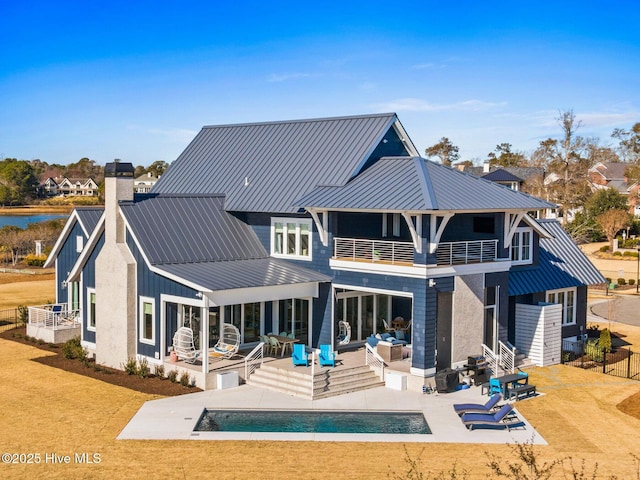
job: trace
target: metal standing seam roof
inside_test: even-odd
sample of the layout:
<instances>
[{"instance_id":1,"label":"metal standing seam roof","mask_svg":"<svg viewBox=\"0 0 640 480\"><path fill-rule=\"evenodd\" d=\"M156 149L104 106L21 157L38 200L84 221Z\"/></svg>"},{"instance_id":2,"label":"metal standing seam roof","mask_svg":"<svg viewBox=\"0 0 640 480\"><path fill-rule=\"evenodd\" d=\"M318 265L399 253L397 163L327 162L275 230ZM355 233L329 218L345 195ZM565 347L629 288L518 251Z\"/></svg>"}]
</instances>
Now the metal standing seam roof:
<instances>
[{"instance_id":1,"label":"metal standing seam roof","mask_svg":"<svg viewBox=\"0 0 640 480\"><path fill-rule=\"evenodd\" d=\"M307 208L338 209L409 210L444 210L451 211L523 209L530 210L554 208L555 205L532 196L434 162L417 157L384 157L342 187L319 187L296 201L296 205Z\"/></svg>"},{"instance_id":2,"label":"metal standing seam roof","mask_svg":"<svg viewBox=\"0 0 640 480\"><path fill-rule=\"evenodd\" d=\"M204 127L180 156L170 166L153 188L153 193L184 193L207 194L224 192L227 196L225 209L229 211L264 212L295 212L294 201L319 185L343 185L355 174L398 119L394 113L305 120Z\"/></svg>"},{"instance_id":3,"label":"metal standing seam roof","mask_svg":"<svg viewBox=\"0 0 640 480\"><path fill-rule=\"evenodd\" d=\"M89 237L93 231L96 227L100 218L104 212L104 207L97 208L77 208L76 211L79 219L86 231Z\"/></svg>"},{"instance_id":4,"label":"metal standing seam roof","mask_svg":"<svg viewBox=\"0 0 640 480\"><path fill-rule=\"evenodd\" d=\"M268 257L270 258L229 261L177 264L166 264L156 267L160 270L177 277L182 278L211 291L294 284L316 282L329 282L332 278L306 268L300 267L284 260Z\"/></svg>"},{"instance_id":5,"label":"metal standing seam roof","mask_svg":"<svg viewBox=\"0 0 640 480\"><path fill-rule=\"evenodd\" d=\"M252 228L224 210L224 196L173 196L152 195L133 203L120 204L124 216L135 237L152 265L171 263L205 262L266 257L267 253Z\"/></svg>"},{"instance_id":6,"label":"metal standing seam roof","mask_svg":"<svg viewBox=\"0 0 640 480\"><path fill-rule=\"evenodd\" d=\"M540 239L539 261L537 265L530 268L515 268L511 270L509 278L509 296L521 295L558 289L598 284L606 281L602 275L573 241L556 220L538 220L540 224L553 235L553 238Z\"/></svg>"},{"instance_id":7,"label":"metal standing seam roof","mask_svg":"<svg viewBox=\"0 0 640 480\"><path fill-rule=\"evenodd\" d=\"M483 174L481 178L492 181L497 182L523 182L524 180L509 172L505 170L500 168L484 175Z\"/></svg>"}]
</instances>

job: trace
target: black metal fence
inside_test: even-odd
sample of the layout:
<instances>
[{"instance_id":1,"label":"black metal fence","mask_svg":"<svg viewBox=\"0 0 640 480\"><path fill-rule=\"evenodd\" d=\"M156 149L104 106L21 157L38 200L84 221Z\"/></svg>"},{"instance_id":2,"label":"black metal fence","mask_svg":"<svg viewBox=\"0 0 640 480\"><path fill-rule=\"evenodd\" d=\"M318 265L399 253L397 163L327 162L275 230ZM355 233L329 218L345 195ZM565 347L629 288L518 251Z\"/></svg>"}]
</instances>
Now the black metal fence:
<instances>
[{"instance_id":1,"label":"black metal fence","mask_svg":"<svg viewBox=\"0 0 640 480\"><path fill-rule=\"evenodd\" d=\"M19 307L12 309L8 309L0 310L0 332L12 329L22 325L26 323L24 314Z\"/></svg>"},{"instance_id":2,"label":"black metal fence","mask_svg":"<svg viewBox=\"0 0 640 480\"><path fill-rule=\"evenodd\" d=\"M640 381L640 353L631 351L630 349L618 347L609 352L601 348L597 344L588 342L563 340L562 349L562 363L568 365L602 373L618 377L626 378Z\"/></svg>"}]
</instances>

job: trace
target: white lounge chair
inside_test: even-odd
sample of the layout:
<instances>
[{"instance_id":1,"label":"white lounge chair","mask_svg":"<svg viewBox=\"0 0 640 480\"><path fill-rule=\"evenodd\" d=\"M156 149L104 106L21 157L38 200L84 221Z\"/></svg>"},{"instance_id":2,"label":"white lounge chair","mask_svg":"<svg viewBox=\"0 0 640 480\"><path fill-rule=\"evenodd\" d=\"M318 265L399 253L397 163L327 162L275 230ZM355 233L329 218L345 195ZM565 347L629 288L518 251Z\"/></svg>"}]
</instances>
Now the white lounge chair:
<instances>
[{"instance_id":1,"label":"white lounge chair","mask_svg":"<svg viewBox=\"0 0 640 480\"><path fill-rule=\"evenodd\" d=\"M234 325L226 323L223 324L222 333L218 341L210 352L210 356L216 358L231 358L237 353L240 342L240 332Z\"/></svg>"},{"instance_id":2,"label":"white lounge chair","mask_svg":"<svg viewBox=\"0 0 640 480\"><path fill-rule=\"evenodd\" d=\"M199 353L195 348L193 332L191 328L183 326L178 329L174 335L173 340L173 350L179 358L188 363L194 363Z\"/></svg>"},{"instance_id":3,"label":"white lounge chair","mask_svg":"<svg viewBox=\"0 0 640 480\"><path fill-rule=\"evenodd\" d=\"M339 324L338 345L345 345L350 343L351 332L351 328L349 323L345 321L340 321Z\"/></svg>"}]
</instances>

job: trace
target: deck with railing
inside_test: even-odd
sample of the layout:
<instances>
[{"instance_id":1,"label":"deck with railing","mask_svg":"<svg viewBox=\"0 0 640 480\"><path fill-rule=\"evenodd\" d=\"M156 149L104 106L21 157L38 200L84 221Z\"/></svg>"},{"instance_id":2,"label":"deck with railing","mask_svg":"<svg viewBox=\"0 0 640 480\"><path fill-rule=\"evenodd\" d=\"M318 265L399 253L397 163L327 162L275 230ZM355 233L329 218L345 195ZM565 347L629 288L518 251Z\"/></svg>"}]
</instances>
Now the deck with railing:
<instances>
[{"instance_id":1,"label":"deck with railing","mask_svg":"<svg viewBox=\"0 0 640 480\"><path fill-rule=\"evenodd\" d=\"M410 266L414 266L414 246L412 242L363 239L336 237L334 241L334 259L344 261L363 262L365 263ZM498 261L498 239L486 240L451 242L440 242L436 250L436 262L437 266L452 265L461 265L492 262Z\"/></svg>"},{"instance_id":2,"label":"deck with railing","mask_svg":"<svg viewBox=\"0 0 640 480\"><path fill-rule=\"evenodd\" d=\"M497 253L498 239L492 240L465 241L457 242L441 242L436 249L436 259L437 265L455 265L491 262L497 261Z\"/></svg>"},{"instance_id":3,"label":"deck with railing","mask_svg":"<svg viewBox=\"0 0 640 480\"><path fill-rule=\"evenodd\" d=\"M412 242L404 242L380 240L345 238L334 238L334 258L340 260L374 263L383 263L395 265L413 265L414 257L414 248Z\"/></svg>"},{"instance_id":4,"label":"deck with railing","mask_svg":"<svg viewBox=\"0 0 640 480\"><path fill-rule=\"evenodd\" d=\"M39 306L28 306L29 316L29 325L43 327L53 330L75 328L81 326L79 310L69 310L67 304L50 304Z\"/></svg>"}]
</instances>

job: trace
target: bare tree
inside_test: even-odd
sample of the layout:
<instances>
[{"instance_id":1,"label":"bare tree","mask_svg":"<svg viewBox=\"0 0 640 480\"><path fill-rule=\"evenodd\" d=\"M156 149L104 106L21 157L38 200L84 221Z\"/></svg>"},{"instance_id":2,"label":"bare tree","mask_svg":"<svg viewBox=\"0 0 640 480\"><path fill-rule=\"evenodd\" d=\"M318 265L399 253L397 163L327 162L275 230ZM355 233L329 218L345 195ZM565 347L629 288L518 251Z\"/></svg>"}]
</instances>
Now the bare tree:
<instances>
[{"instance_id":1,"label":"bare tree","mask_svg":"<svg viewBox=\"0 0 640 480\"><path fill-rule=\"evenodd\" d=\"M600 225L606 236L609 242L610 250L613 251L613 241L617 233L622 229L629 225L630 225L630 215L625 210L617 209L612 209L604 212L596 217L596 221Z\"/></svg>"}]
</instances>

